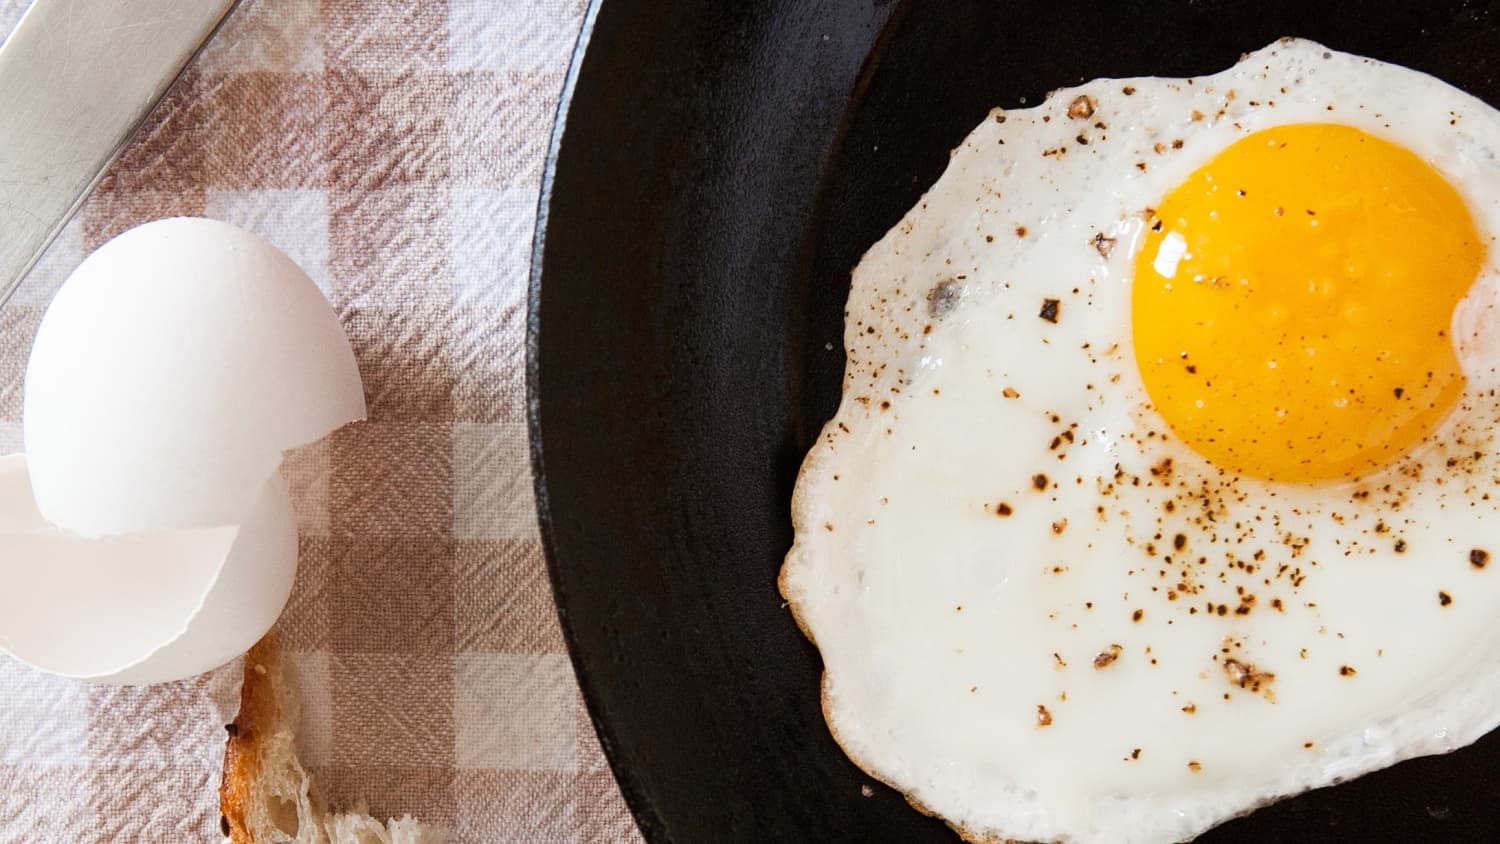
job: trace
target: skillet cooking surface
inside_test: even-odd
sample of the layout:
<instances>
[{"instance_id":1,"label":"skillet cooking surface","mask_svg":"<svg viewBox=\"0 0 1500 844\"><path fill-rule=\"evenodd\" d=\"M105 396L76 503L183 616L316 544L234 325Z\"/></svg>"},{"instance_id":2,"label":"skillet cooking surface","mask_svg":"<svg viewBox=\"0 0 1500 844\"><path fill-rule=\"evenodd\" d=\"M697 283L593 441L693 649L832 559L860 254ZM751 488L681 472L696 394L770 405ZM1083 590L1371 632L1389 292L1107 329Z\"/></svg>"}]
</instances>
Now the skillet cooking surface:
<instances>
[{"instance_id":1,"label":"skillet cooking surface","mask_svg":"<svg viewBox=\"0 0 1500 844\"><path fill-rule=\"evenodd\" d=\"M1048 90L1100 76L1208 74L1282 35L1307 36L1339 49L1426 70L1490 102L1500 102L1500 38L1493 4L1457 2L1049 2L604 0L575 78L566 127L549 168L531 299L530 409L539 509L558 602L588 703L617 776L646 836L654 842L803 841L955 841L957 837L849 764L828 734L818 706L819 658L782 606L774 581L791 538L788 501L800 460L840 397L842 312L851 267L939 174L953 148L992 106L1036 105ZM1278 804L1208 833L1201 841L1477 840L1500 826L1500 734L1444 758L1423 759Z\"/></svg>"}]
</instances>

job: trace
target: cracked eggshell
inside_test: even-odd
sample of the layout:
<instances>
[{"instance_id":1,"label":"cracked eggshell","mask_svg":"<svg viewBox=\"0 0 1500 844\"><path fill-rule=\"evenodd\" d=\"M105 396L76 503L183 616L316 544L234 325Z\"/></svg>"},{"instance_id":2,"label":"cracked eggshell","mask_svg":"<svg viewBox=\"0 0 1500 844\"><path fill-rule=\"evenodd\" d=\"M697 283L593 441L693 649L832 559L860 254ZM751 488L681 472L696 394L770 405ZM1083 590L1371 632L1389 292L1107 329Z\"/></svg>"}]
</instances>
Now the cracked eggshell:
<instances>
[{"instance_id":1,"label":"cracked eggshell","mask_svg":"<svg viewBox=\"0 0 1500 844\"><path fill-rule=\"evenodd\" d=\"M288 491L278 472L261 481L256 500L239 525L171 530L93 540L58 530L27 505L31 498L25 457L0 457L0 615L0 649L40 670L68 677L123 684L147 684L181 679L224 664L250 647L274 622L289 597L297 565L296 521Z\"/></svg>"},{"instance_id":2,"label":"cracked eggshell","mask_svg":"<svg viewBox=\"0 0 1500 844\"><path fill-rule=\"evenodd\" d=\"M307 443L365 415L363 390L351 348L335 313L311 279L293 262L264 239L227 223L195 218L171 218L148 223L121 234L92 253L63 284L41 322L28 365L24 387L23 435L37 506L46 520L85 537L237 524L251 511L286 450Z\"/></svg>"}]
</instances>

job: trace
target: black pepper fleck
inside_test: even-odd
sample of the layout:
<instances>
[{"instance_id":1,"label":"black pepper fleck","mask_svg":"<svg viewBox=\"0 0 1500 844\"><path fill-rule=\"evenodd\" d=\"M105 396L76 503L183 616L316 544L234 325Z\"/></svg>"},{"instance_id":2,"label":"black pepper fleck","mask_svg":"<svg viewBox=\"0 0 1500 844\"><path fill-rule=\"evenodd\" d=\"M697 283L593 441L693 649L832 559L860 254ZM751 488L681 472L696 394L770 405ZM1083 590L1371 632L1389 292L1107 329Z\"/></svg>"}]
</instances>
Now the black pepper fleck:
<instances>
[{"instance_id":1,"label":"black pepper fleck","mask_svg":"<svg viewBox=\"0 0 1500 844\"><path fill-rule=\"evenodd\" d=\"M1101 257L1109 258L1116 243L1116 238L1107 237L1101 232L1096 232L1092 240L1092 244Z\"/></svg>"},{"instance_id":2,"label":"black pepper fleck","mask_svg":"<svg viewBox=\"0 0 1500 844\"><path fill-rule=\"evenodd\" d=\"M1102 669L1114 663L1119 657L1123 651L1123 647L1118 644L1111 644L1109 648L1096 654L1092 663L1096 669Z\"/></svg>"},{"instance_id":3,"label":"black pepper fleck","mask_svg":"<svg viewBox=\"0 0 1500 844\"><path fill-rule=\"evenodd\" d=\"M1248 689L1252 691L1260 691L1263 684L1269 684L1276 678L1273 673L1258 670L1255 665L1245 663L1231 657L1223 662L1225 672L1231 683L1243 689Z\"/></svg>"},{"instance_id":4,"label":"black pepper fleck","mask_svg":"<svg viewBox=\"0 0 1500 844\"><path fill-rule=\"evenodd\" d=\"M1446 591L1440 591L1438 594L1438 599L1441 606L1448 607L1452 602L1452 598Z\"/></svg>"},{"instance_id":5,"label":"black pepper fleck","mask_svg":"<svg viewBox=\"0 0 1500 844\"><path fill-rule=\"evenodd\" d=\"M1054 324L1058 323L1060 304L1060 300L1053 298L1045 298L1043 302L1039 315L1040 318Z\"/></svg>"},{"instance_id":6,"label":"black pepper fleck","mask_svg":"<svg viewBox=\"0 0 1500 844\"><path fill-rule=\"evenodd\" d=\"M927 295L928 309L929 316L936 318L944 316L953 310L956 306L961 295L961 289L957 280L951 278L938 282Z\"/></svg>"}]
</instances>

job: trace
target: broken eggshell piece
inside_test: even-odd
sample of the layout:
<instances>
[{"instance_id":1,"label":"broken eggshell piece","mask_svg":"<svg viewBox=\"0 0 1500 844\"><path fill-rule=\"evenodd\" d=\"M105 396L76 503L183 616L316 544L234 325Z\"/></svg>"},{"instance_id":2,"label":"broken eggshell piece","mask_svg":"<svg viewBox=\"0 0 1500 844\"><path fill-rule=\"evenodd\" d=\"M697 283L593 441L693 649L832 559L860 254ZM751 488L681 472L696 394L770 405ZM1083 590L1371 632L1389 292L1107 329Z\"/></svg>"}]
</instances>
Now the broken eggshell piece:
<instances>
[{"instance_id":1,"label":"broken eggshell piece","mask_svg":"<svg viewBox=\"0 0 1500 844\"><path fill-rule=\"evenodd\" d=\"M179 679L219 666L242 653L273 625L289 596L297 565L296 521L288 490L278 470L284 451L311 442L365 415L363 389L351 349L336 315L313 282L297 265L262 238L225 223L175 217L133 228L96 250L63 284L42 320L27 368L22 423L26 454L0 458L0 649L38 669L72 678L142 685Z\"/></svg>"},{"instance_id":2,"label":"broken eggshell piece","mask_svg":"<svg viewBox=\"0 0 1500 844\"><path fill-rule=\"evenodd\" d=\"M170 218L144 224L119 235L91 254L62 285L41 321L28 363L24 387L23 436L37 506L49 522L86 537L235 524L249 511L286 450L317 440L343 424L366 416L363 389L350 345L333 309L307 274L273 245L254 234L222 222L196 218Z\"/></svg>"},{"instance_id":3,"label":"broken eggshell piece","mask_svg":"<svg viewBox=\"0 0 1500 844\"><path fill-rule=\"evenodd\" d=\"M288 491L278 472L271 475L251 513L237 526L169 530L93 540L67 533L46 523L29 503L30 493L24 456L0 457L0 502L23 504L0 515L0 636L0 646L28 665L63 676L118 683L145 684L184 678L221 665L248 649L275 622L289 595L297 567L296 523Z\"/></svg>"}]
</instances>

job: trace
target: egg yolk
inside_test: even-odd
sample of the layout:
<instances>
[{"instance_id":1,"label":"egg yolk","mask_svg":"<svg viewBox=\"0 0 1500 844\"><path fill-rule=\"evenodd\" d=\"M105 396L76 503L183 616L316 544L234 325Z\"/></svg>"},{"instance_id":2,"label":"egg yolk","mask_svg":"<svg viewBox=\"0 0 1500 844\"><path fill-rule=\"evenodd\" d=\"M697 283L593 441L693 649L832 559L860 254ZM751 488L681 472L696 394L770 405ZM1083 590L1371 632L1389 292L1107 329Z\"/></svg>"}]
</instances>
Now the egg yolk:
<instances>
[{"instance_id":1,"label":"egg yolk","mask_svg":"<svg viewBox=\"0 0 1500 844\"><path fill-rule=\"evenodd\" d=\"M1357 477L1392 462L1433 430L1456 403L1465 381L1449 331L1455 305L1466 295L1484 260L1484 246L1461 196L1437 171L1406 149L1346 125L1297 124L1256 132L1232 144L1167 195L1153 213L1133 270L1132 325L1136 361L1153 404L1177 436L1223 469L1274 481L1307 482Z\"/></svg>"}]
</instances>

